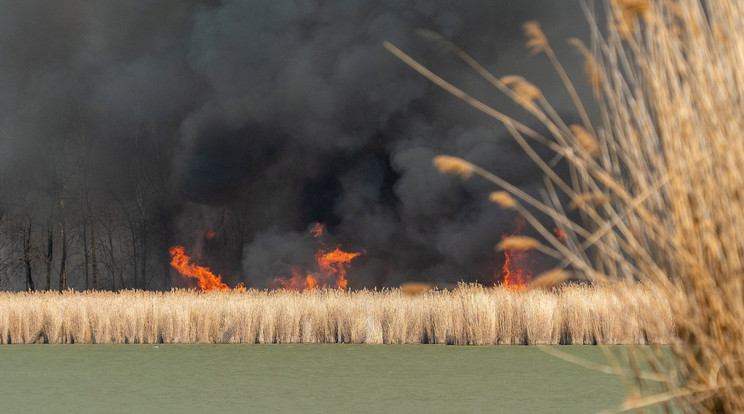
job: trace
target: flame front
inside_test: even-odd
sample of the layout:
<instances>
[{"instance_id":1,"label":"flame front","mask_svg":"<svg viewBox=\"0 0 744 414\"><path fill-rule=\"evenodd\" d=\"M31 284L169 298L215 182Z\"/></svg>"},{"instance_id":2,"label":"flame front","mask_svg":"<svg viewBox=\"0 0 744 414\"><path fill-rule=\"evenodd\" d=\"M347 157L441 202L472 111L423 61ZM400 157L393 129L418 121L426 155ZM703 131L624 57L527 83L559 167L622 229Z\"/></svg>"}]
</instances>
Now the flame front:
<instances>
[{"instance_id":1,"label":"flame front","mask_svg":"<svg viewBox=\"0 0 744 414\"><path fill-rule=\"evenodd\" d=\"M286 279L278 278L274 280L275 287L288 290L307 290L315 288L317 285L317 279L310 275L305 276L295 269L292 269L292 276L290 279Z\"/></svg>"},{"instance_id":2,"label":"flame front","mask_svg":"<svg viewBox=\"0 0 744 414\"><path fill-rule=\"evenodd\" d=\"M356 252L344 252L337 246L334 251L327 252L320 250L316 255L316 259L321 271L327 274L336 276L336 286L340 289L347 289L348 282L345 277L346 275L346 267L352 259L357 257L362 253Z\"/></svg>"},{"instance_id":3,"label":"flame front","mask_svg":"<svg viewBox=\"0 0 744 414\"><path fill-rule=\"evenodd\" d=\"M233 290L227 285L222 283L220 274L216 276L207 268L189 263L191 259L185 252L184 246L172 246L169 251L172 258L171 265L182 275L191 278L197 279L200 287L202 291L217 290ZM234 290L241 291L246 290L241 282Z\"/></svg>"},{"instance_id":4,"label":"flame front","mask_svg":"<svg viewBox=\"0 0 744 414\"><path fill-rule=\"evenodd\" d=\"M504 265L502 269L503 277L503 286L516 290L524 289L526 283L531 276L520 267L519 263L523 262L526 252L522 251L515 251L511 249L504 249L505 259Z\"/></svg>"},{"instance_id":5,"label":"flame front","mask_svg":"<svg viewBox=\"0 0 744 414\"><path fill-rule=\"evenodd\" d=\"M275 287L291 290L308 290L316 288L324 288L331 287L344 290L347 289L348 283L346 276L347 267L352 260L362 254L358 252L346 252L337 247L331 251L320 250L316 253L315 258L320 272L308 272L302 273L296 269L292 269L292 277L289 279L278 278L274 280Z\"/></svg>"},{"instance_id":6,"label":"flame front","mask_svg":"<svg viewBox=\"0 0 744 414\"><path fill-rule=\"evenodd\" d=\"M296 269L292 269L292 277L288 279L282 278L275 278L272 287L290 290L308 290L316 288L326 288L330 287L345 290L348 286L348 281L346 278L347 268L350 264L351 260L361 255L361 252L344 252L339 245L332 250L320 249L315 255L315 259L317 263L319 272L301 272ZM310 232L314 238L319 238L324 234L325 225L321 223L315 223Z\"/></svg>"},{"instance_id":7,"label":"flame front","mask_svg":"<svg viewBox=\"0 0 744 414\"><path fill-rule=\"evenodd\" d=\"M521 250L504 249L505 262L502 268L503 286L515 290L522 290L530 280L532 276L526 269L529 259L530 252ZM519 235L525 223L524 217L519 213L515 219L515 225L513 230L510 235Z\"/></svg>"}]
</instances>

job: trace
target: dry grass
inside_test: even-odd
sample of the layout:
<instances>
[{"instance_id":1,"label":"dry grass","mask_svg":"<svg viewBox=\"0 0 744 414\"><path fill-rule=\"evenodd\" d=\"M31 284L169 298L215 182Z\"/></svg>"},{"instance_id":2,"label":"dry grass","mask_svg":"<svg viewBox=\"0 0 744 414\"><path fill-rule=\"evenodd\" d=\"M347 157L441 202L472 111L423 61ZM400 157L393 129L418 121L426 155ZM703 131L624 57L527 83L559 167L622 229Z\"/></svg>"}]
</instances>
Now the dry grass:
<instances>
[{"instance_id":1,"label":"dry grass","mask_svg":"<svg viewBox=\"0 0 744 414\"><path fill-rule=\"evenodd\" d=\"M338 290L217 292L199 292L180 290L165 292L128 291L118 292L78 292L0 293L0 343L354 343L377 344L425 343L468 345L509 344L626 344L669 343L675 340L671 312L650 288L620 285L610 288L594 288L577 285L564 286L553 291L535 290L516 292L509 289L462 285L454 290L432 290L414 295L404 293L401 289L347 292Z\"/></svg>"},{"instance_id":2,"label":"dry grass","mask_svg":"<svg viewBox=\"0 0 744 414\"><path fill-rule=\"evenodd\" d=\"M461 164L509 192L517 202L513 205L544 238L542 251L563 259L557 270L566 269L601 284L616 280L647 280L660 287L660 295L669 302L680 336L680 344L673 346L674 359L647 347L631 348L624 363L632 371L617 368L628 384L629 398L619 411L661 404L688 412L744 412L744 177L744 105L744 2L725 0L607 0L607 30L600 33L592 12L587 12L594 37L589 47L573 39L584 60L600 115L593 124L571 82L537 23L526 24L527 48L547 56L565 86L582 121L582 126L567 125L539 92L531 91L528 98L503 81L515 78L493 76L465 52L448 43L448 48L489 82L544 125L549 134L545 136L471 96L435 74L389 43L385 47L420 73L461 100L501 122L545 175L545 197L541 202L493 174L463 160ZM569 165L568 176L561 176L532 148L533 142L547 146ZM581 219L573 222L565 213L561 200L572 200L569 207L578 209ZM559 241L548 229L554 225L566 231L568 238ZM644 374L643 366L655 372Z\"/></svg>"}]
</instances>

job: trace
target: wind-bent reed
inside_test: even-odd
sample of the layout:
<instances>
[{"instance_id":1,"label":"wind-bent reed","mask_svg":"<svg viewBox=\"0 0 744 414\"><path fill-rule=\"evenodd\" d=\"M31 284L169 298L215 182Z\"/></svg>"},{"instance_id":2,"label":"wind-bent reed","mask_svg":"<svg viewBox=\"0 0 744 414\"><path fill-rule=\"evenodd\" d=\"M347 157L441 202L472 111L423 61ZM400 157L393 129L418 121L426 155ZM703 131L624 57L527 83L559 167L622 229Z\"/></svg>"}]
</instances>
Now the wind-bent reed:
<instances>
[{"instance_id":1,"label":"wind-bent reed","mask_svg":"<svg viewBox=\"0 0 744 414\"><path fill-rule=\"evenodd\" d=\"M744 413L744 176L741 167L744 163L744 69L744 2L727 0L605 0L606 24L600 25L590 5L584 6L593 37L590 46L572 39L584 59L589 84L593 89L599 114L594 122L537 22L526 23L527 47L549 59L573 102L582 125L567 124L536 87L520 77L509 74L497 77L458 47L441 38L427 33L542 124L547 133L543 134L479 100L434 73L389 42L384 46L408 65L456 97L502 123L545 176L545 197L541 201L501 178L453 154L436 157L434 164L441 172L458 174L463 180L476 175L493 182L513 198L509 200L502 193L491 199L500 206L520 212L541 236L537 249L562 261L554 271L568 272L600 284L620 279L649 281L657 286L673 311L679 338L670 355L653 347L631 347L623 364L612 361L626 384L634 383L619 412L660 404L668 411ZM552 160L543 159L533 148L536 142L556 152ZM566 160L567 172L562 175L553 168L558 160ZM558 239L549 229L555 225L567 235ZM567 214L564 205L577 210L577 214Z\"/></svg>"},{"instance_id":2,"label":"wind-bent reed","mask_svg":"<svg viewBox=\"0 0 744 414\"><path fill-rule=\"evenodd\" d=\"M0 293L0 343L339 343L382 344L424 343L466 345L517 344L626 344L669 343L674 341L672 316L664 302L658 301L652 289L641 285L629 286L624 284L609 288L570 285L551 291L541 290L513 291L508 289L466 285L450 291L431 291L415 296L405 295L400 289L348 292L336 290L287 291L201 292L178 290L167 292L126 291L120 292L78 292Z\"/></svg>"}]
</instances>

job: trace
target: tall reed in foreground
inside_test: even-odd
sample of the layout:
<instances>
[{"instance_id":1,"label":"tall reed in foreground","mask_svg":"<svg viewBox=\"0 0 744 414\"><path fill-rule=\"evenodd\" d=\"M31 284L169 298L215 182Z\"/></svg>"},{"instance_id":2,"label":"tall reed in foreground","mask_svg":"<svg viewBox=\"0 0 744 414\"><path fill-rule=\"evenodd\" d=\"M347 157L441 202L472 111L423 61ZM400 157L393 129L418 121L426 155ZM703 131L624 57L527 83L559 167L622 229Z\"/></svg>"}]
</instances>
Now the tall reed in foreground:
<instances>
[{"instance_id":1,"label":"tall reed in foreground","mask_svg":"<svg viewBox=\"0 0 744 414\"><path fill-rule=\"evenodd\" d=\"M121 292L77 292L0 293L0 343L339 343L391 344L418 343L469 345L504 344L619 344L671 343L675 340L671 314L663 301L656 301L654 290L641 286L601 288L573 285L553 291L537 290L517 292L504 288L488 288L472 285L462 285L452 291L430 291L414 296L406 295L400 289L350 292L335 290L288 291L200 292L177 290L166 292L125 291Z\"/></svg>"},{"instance_id":2,"label":"tall reed in foreground","mask_svg":"<svg viewBox=\"0 0 744 414\"><path fill-rule=\"evenodd\" d=\"M538 23L528 23L525 27L531 51L547 55L567 89L583 122L579 125L566 125L535 86L517 76L494 77L462 50L439 39L495 87L543 123L551 135L545 136L475 99L423 67L391 44L384 45L393 53L434 82L471 105L502 122L545 175L546 197L541 202L500 178L456 156L435 159L438 169L465 177L477 173L511 193L511 201L502 195L493 199L503 207L519 210L542 235L540 250L563 260L558 270L568 270L602 285L618 280L647 280L659 285L673 312L680 338L671 361L655 348L632 348L627 361L632 370L628 399L620 411L673 401L678 409L694 412L744 412L744 175L741 170L744 163L744 69L744 2L724 0L608 0L606 33L600 32L591 12L587 14L594 33L592 46L572 40L584 58L587 75L597 98L600 116L594 125ZM569 164L567 177L558 175L532 148L534 142L546 145ZM558 240L532 211L537 211L553 220L568 236L565 241ZM581 221L570 220L560 199L570 199L569 207L579 211ZM642 372L643 366L655 372Z\"/></svg>"}]
</instances>

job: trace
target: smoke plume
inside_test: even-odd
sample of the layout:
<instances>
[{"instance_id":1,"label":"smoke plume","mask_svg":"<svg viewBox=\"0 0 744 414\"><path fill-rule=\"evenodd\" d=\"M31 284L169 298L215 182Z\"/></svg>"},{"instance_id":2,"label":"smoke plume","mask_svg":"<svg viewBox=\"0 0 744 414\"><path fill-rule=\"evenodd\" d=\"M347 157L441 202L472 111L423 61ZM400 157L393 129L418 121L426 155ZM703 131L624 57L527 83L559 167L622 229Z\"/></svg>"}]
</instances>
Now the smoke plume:
<instances>
[{"instance_id":1,"label":"smoke plume","mask_svg":"<svg viewBox=\"0 0 744 414\"><path fill-rule=\"evenodd\" d=\"M490 170L537 196L542 176L501 126L431 85L383 49L381 43L389 40L471 94L521 118L520 111L433 41L416 36L417 28L440 33L465 49L496 75L520 74L539 86L561 113L571 116L573 109L544 57L530 57L523 47L522 22L538 19L575 79L582 77L580 63L565 41L569 37L586 37L579 1L390 1L160 0L147 2L31 0L22 2L4 1L0 24L0 212L6 230L0 250L5 287L20 288L25 280L15 262L24 254L19 243L26 222L32 230L33 277L43 288L47 262L51 263L53 286L60 277L61 242L70 244L68 284L81 289L92 276L91 253L95 253L99 288L165 288L184 285L168 268L167 250L172 243L198 247L196 256L222 274L225 281L260 288L295 267L310 266L319 243L343 245L366 254L356 260L348 276L351 287L394 285L406 281L490 281L503 260L492 250L515 218L486 200L492 186L474 177L466 181L438 174L431 164L432 157L444 153L459 156ZM328 231L321 242L307 233L314 221L326 223ZM47 257L48 234L53 234L54 254ZM207 228L214 228L215 238L202 239Z\"/></svg>"}]
</instances>

